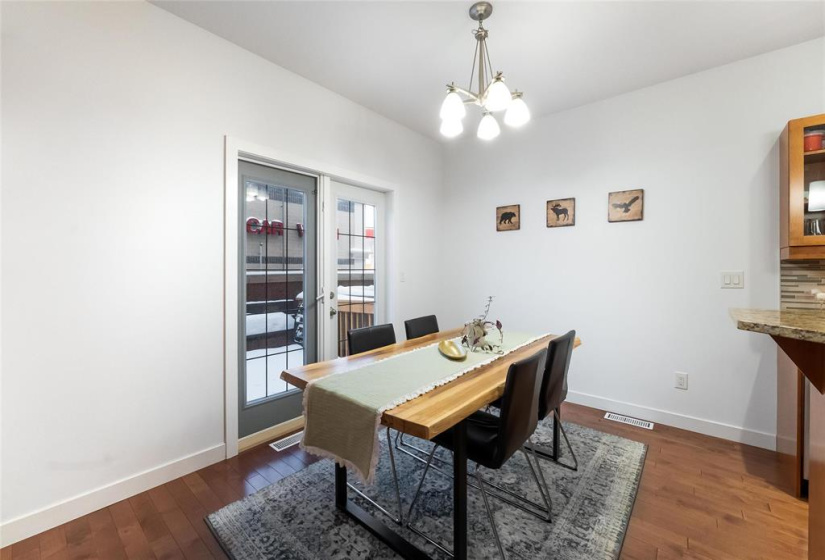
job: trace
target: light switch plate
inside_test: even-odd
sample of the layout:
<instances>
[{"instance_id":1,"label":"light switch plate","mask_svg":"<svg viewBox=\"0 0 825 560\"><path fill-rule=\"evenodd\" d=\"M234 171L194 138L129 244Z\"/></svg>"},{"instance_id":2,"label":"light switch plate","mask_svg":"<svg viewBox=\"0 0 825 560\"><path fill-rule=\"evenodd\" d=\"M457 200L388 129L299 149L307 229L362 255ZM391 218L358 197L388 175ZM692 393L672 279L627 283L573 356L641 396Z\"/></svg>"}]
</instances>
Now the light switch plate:
<instances>
[{"instance_id":1,"label":"light switch plate","mask_svg":"<svg viewBox=\"0 0 825 560\"><path fill-rule=\"evenodd\" d=\"M744 271L723 271L720 276L721 286L722 289L744 289Z\"/></svg>"}]
</instances>

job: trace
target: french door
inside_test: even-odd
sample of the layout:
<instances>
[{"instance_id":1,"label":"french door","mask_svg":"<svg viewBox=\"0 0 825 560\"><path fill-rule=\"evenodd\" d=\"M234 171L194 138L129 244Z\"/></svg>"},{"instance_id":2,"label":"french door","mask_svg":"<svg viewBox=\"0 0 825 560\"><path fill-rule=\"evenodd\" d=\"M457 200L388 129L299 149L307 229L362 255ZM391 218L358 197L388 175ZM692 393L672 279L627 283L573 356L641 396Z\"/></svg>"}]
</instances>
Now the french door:
<instances>
[{"instance_id":1,"label":"french door","mask_svg":"<svg viewBox=\"0 0 825 560\"><path fill-rule=\"evenodd\" d=\"M241 301L241 341L239 387L239 437L243 437L301 415L301 396L297 390L280 379L282 370L317 361L317 314L316 295L318 291L317 268L317 194L319 177L245 161L239 161L239 175L242 197L241 269L243 273Z\"/></svg>"},{"instance_id":2,"label":"french door","mask_svg":"<svg viewBox=\"0 0 825 560\"><path fill-rule=\"evenodd\" d=\"M240 286L238 405L238 437L242 438L300 416L302 412L301 392L279 378L283 370L317 361L347 355L347 330L376 324L385 320L384 248L385 244L385 207L383 193L344 184L325 176L240 160L238 164L241 215L239 256Z\"/></svg>"},{"instance_id":3,"label":"french door","mask_svg":"<svg viewBox=\"0 0 825 560\"><path fill-rule=\"evenodd\" d=\"M386 239L385 220L385 195L379 192L330 180L326 208L333 207L335 212L326 212L325 219L327 225L326 270L326 285L330 287L325 291L327 312L323 318L325 347L324 356L329 359L348 355L347 336L348 330L379 324L386 320L385 304L386 300L385 265L384 259Z\"/></svg>"}]
</instances>

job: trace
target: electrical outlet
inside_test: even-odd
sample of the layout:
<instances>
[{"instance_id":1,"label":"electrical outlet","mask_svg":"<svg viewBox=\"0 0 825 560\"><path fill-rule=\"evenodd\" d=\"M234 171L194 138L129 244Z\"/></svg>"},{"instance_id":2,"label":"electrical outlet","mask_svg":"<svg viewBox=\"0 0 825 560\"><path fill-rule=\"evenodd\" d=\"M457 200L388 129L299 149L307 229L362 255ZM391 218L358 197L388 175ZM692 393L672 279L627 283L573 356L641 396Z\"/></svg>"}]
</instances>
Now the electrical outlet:
<instances>
[{"instance_id":1,"label":"electrical outlet","mask_svg":"<svg viewBox=\"0 0 825 560\"><path fill-rule=\"evenodd\" d=\"M688 390L688 373L676 372L675 375L675 380L674 387L678 389L684 390Z\"/></svg>"}]
</instances>

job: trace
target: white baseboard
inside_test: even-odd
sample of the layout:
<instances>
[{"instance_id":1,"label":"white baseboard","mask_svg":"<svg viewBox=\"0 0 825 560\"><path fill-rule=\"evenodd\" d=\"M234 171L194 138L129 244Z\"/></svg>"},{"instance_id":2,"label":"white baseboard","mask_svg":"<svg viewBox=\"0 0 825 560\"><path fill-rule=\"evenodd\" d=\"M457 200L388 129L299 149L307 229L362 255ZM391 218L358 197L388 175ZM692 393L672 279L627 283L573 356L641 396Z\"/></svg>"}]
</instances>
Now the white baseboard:
<instances>
[{"instance_id":1,"label":"white baseboard","mask_svg":"<svg viewBox=\"0 0 825 560\"><path fill-rule=\"evenodd\" d=\"M225 444L222 443L209 448L134 475L36 511L5 522L0 525L0 548L4 547L105 507L225 459Z\"/></svg>"},{"instance_id":2,"label":"white baseboard","mask_svg":"<svg viewBox=\"0 0 825 560\"><path fill-rule=\"evenodd\" d=\"M569 391L567 398L569 402L603 410L622 414L658 423L707 435L776 451L776 434L757 431L709 420L606 398L579 392Z\"/></svg>"}]
</instances>

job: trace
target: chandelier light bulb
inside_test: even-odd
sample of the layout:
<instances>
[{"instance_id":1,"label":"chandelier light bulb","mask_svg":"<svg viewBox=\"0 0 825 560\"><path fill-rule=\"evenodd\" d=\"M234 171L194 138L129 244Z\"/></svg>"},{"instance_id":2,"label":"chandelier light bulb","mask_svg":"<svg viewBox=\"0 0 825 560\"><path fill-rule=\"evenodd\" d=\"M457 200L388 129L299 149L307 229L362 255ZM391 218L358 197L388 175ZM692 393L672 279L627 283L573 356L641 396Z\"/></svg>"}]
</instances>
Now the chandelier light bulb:
<instances>
[{"instance_id":1,"label":"chandelier light bulb","mask_svg":"<svg viewBox=\"0 0 825 560\"><path fill-rule=\"evenodd\" d=\"M501 74L498 74L488 88L484 102L484 106L488 111L495 112L506 110L510 105L512 98L511 93L503 81Z\"/></svg>"},{"instance_id":2,"label":"chandelier light bulb","mask_svg":"<svg viewBox=\"0 0 825 560\"><path fill-rule=\"evenodd\" d=\"M450 120L456 120L460 121L466 114L466 110L461 97L456 91L451 89L443 101L440 112L440 118L445 121Z\"/></svg>"},{"instance_id":3,"label":"chandelier light bulb","mask_svg":"<svg viewBox=\"0 0 825 560\"><path fill-rule=\"evenodd\" d=\"M486 111L478 126L477 133L478 138L485 140L491 140L497 137L500 133L500 127L493 115Z\"/></svg>"},{"instance_id":4,"label":"chandelier light bulb","mask_svg":"<svg viewBox=\"0 0 825 560\"><path fill-rule=\"evenodd\" d=\"M505 114L504 121L506 125L517 128L527 123L531 117L530 112L525 102L523 101L521 93L514 93L512 101Z\"/></svg>"},{"instance_id":5,"label":"chandelier light bulb","mask_svg":"<svg viewBox=\"0 0 825 560\"><path fill-rule=\"evenodd\" d=\"M460 119L443 119L440 129L440 133L444 136L448 138L453 138L459 135L463 132L463 127L462 123Z\"/></svg>"}]
</instances>

